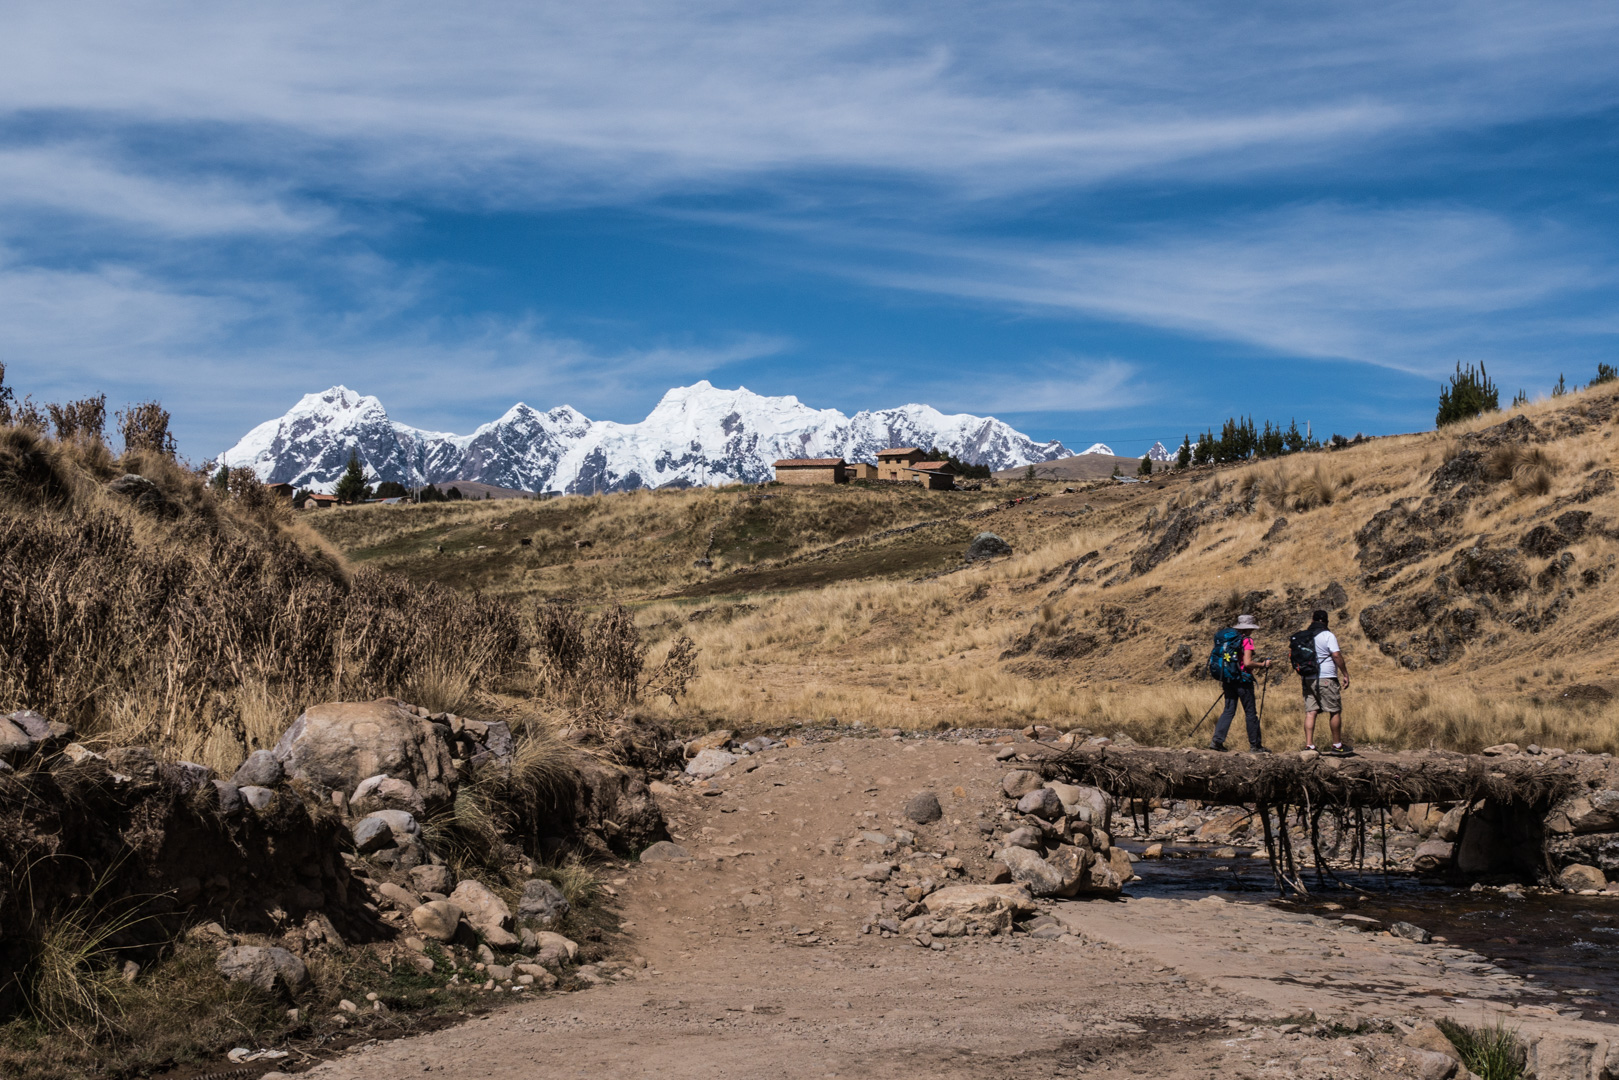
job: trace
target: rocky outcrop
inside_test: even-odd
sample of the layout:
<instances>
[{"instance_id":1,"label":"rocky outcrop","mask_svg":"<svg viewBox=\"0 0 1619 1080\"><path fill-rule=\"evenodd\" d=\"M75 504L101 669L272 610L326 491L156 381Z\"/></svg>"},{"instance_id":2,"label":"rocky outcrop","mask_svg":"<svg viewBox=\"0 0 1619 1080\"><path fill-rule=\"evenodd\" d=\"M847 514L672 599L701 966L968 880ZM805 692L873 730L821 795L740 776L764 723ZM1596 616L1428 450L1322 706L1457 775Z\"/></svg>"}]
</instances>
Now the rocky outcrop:
<instances>
[{"instance_id":1,"label":"rocky outcrop","mask_svg":"<svg viewBox=\"0 0 1619 1080\"><path fill-rule=\"evenodd\" d=\"M278 741L272 753L289 775L323 792L352 793L361 781L380 774L409 782L430 806L444 806L450 801L457 778L456 766L450 754L448 724L437 725L396 699L381 699L370 702L341 702L314 706L299 716Z\"/></svg>"}]
</instances>

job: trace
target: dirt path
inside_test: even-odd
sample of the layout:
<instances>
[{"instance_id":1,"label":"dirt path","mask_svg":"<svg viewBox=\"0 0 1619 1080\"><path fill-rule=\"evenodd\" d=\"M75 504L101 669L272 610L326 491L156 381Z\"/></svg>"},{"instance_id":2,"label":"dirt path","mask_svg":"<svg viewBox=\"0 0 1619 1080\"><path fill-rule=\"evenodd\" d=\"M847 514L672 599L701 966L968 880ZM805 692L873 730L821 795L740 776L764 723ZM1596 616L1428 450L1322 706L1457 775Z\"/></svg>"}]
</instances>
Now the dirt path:
<instances>
[{"instance_id":1,"label":"dirt path","mask_svg":"<svg viewBox=\"0 0 1619 1080\"><path fill-rule=\"evenodd\" d=\"M1417 1011L1403 991L1460 977L1425 964L1408 943L1381 943L1311 918L1221 902L1127 901L1058 904L1049 937L944 938L941 951L861 931L906 880L947 877L947 859L961 859L964 879L980 881L989 846L981 829L1005 808L999 785L1006 770L986 747L923 741L854 740L756 754L713 782L712 794L685 787L660 794L675 834L694 859L630 867L619 882L630 945L649 962L581 993L533 998L447 1030L365 1049L309 1073L324 1080L447 1073L457 1078L573 1077L986 1077L1333 1078L1416 1075L1405 1049L1388 1033L1324 1039L1290 1029L1287 1017L1309 1010L1400 1016ZM914 850L887 885L852 878L904 829L915 834ZM919 827L901 815L906 800L923 789L938 793L944 820ZM1347 981L1375 969L1381 980ZM1495 984L1480 973L1479 994Z\"/></svg>"}]
</instances>

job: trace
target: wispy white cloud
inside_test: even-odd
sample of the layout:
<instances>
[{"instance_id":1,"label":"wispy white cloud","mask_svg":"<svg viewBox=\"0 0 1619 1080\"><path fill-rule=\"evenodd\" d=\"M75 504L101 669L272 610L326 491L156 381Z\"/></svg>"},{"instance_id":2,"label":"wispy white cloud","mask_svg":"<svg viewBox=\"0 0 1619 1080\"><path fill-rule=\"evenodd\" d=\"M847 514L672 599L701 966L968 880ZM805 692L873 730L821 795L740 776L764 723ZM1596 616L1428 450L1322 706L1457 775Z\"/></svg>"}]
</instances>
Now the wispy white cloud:
<instances>
[{"instance_id":1,"label":"wispy white cloud","mask_svg":"<svg viewBox=\"0 0 1619 1080\"><path fill-rule=\"evenodd\" d=\"M1128 241L1051 243L988 241L952 242L879 233L868 239L882 259L836 263L878 285L1164 328L1298 356L1347 359L1426 376L1446 371L1457 357L1498 356L1506 369L1541 362L1523 356L1527 340L1554 349L1574 335L1592 333L1592 310L1612 310L1611 290L1619 281L1619 265L1607 254L1553 227L1528 228L1491 214L1435 206L1386 210L1333 204L1295 207L1197 223L1139 229Z\"/></svg>"},{"instance_id":2,"label":"wispy white cloud","mask_svg":"<svg viewBox=\"0 0 1619 1080\"><path fill-rule=\"evenodd\" d=\"M1063 356L1031 362L993 363L994 379L975 379L959 386L943 386L929 392L930 402L940 408L980 414L1090 414L1136 406L1152 399L1154 392L1140 382L1138 366L1115 358L1097 359Z\"/></svg>"}]
</instances>

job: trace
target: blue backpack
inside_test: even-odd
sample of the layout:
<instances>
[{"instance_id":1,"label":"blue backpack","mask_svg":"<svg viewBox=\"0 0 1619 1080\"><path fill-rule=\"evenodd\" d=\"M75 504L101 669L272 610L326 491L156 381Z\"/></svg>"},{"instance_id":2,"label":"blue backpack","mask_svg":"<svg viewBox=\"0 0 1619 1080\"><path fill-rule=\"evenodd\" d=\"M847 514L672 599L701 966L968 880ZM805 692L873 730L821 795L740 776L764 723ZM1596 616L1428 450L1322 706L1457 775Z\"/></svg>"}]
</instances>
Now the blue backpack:
<instances>
[{"instance_id":1,"label":"blue backpack","mask_svg":"<svg viewBox=\"0 0 1619 1080\"><path fill-rule=\"evenodd\" d=\"M1207 662L1207 667L1210 677L1225 683L1252 681L1252 675L1242 669L1242 644L1244 632L1228 627L1220 630L1215 635L1213 648Z\"/></svg>"}]
</instances>

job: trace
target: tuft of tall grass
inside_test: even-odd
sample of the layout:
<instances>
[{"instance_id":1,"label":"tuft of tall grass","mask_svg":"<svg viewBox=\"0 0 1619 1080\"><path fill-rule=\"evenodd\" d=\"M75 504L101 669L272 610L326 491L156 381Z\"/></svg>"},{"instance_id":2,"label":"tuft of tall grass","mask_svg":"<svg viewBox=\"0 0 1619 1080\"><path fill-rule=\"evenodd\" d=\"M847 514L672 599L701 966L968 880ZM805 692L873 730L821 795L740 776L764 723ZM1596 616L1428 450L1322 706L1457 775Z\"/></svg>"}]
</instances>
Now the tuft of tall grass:
<instances>
[{"instance_id":1,"label":"tuft of tall grass","mask_svg":"<svg viewBox=\"0 0 1619 1080\"><path fill-rule=\"evenodd\" d=\"M1440 1018L1435 1023L1455 1047L1465 1067L1484 1080L1522 1080L1527 1064L1527 1053L1515 1030L1498 1021L1491 1027L1475 1027L1464 1025L1449 1018Z\"/></svg>"}]
</instances>

